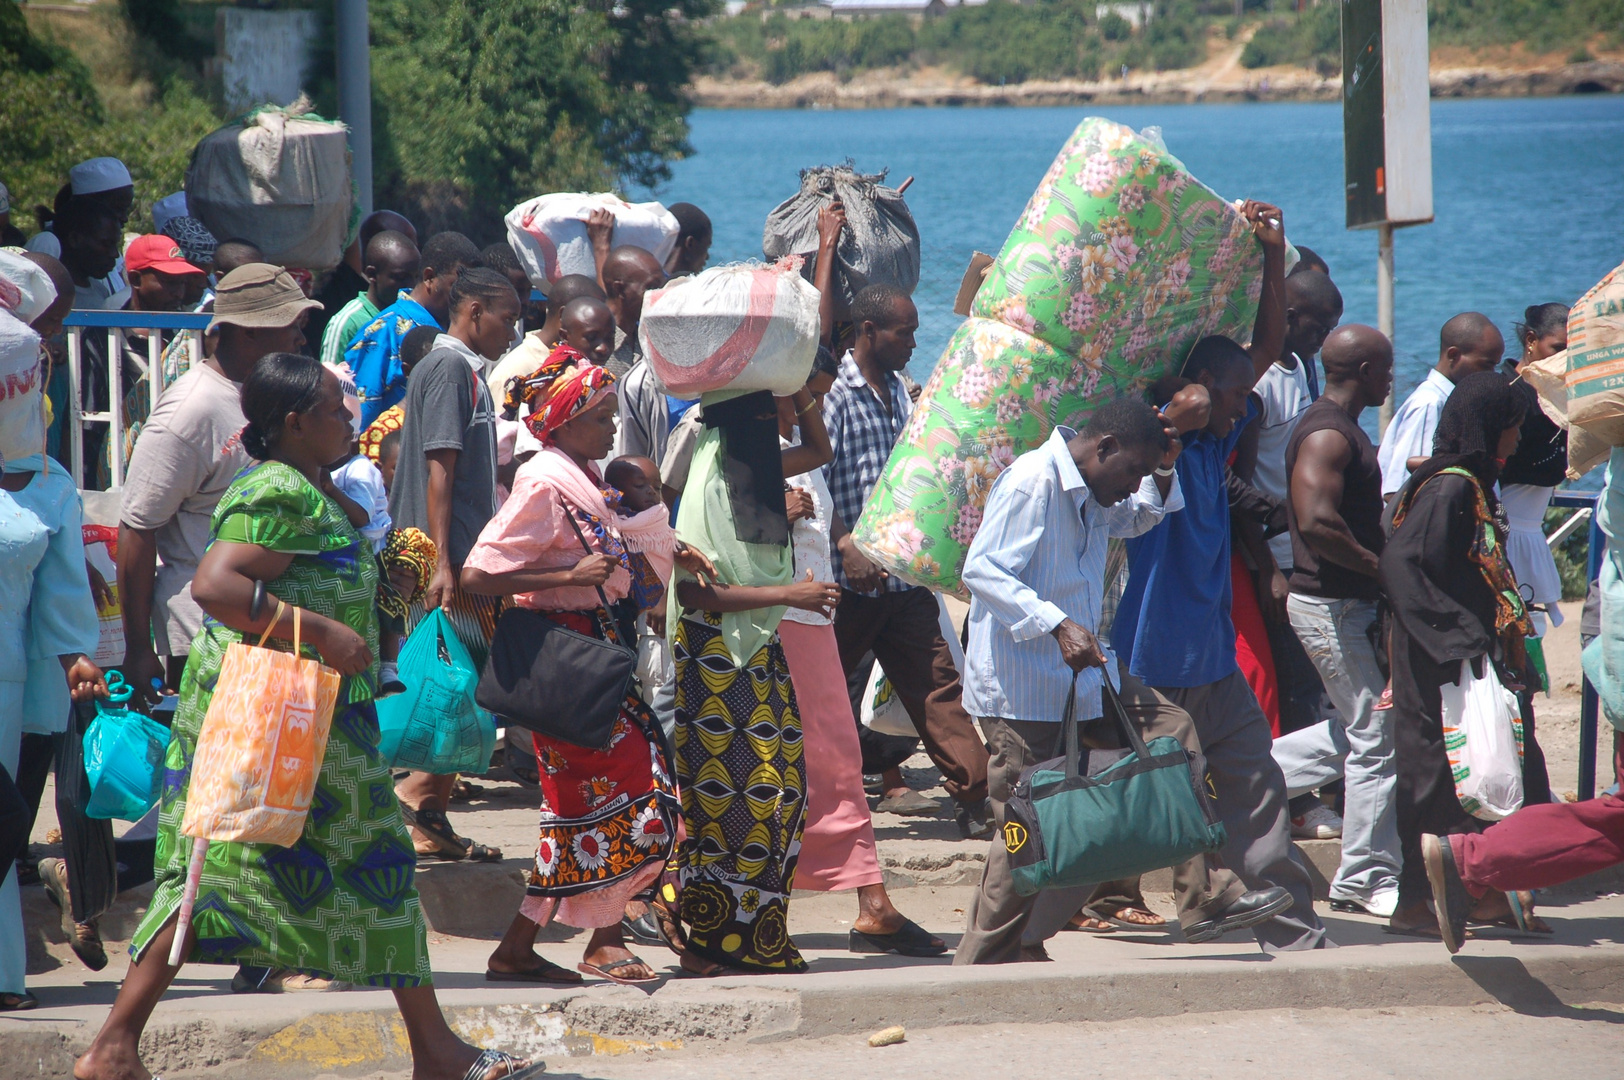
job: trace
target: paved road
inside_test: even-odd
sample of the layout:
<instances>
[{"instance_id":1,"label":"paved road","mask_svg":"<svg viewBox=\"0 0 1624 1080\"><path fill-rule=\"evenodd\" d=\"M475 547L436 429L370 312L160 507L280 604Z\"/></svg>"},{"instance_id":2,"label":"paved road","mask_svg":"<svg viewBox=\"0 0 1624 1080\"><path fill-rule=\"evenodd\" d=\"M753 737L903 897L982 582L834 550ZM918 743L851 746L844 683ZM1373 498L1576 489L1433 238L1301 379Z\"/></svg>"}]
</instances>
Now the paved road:
<instances>
[{"instance_id":1,"label":"paved road","mask_svg":"<svg viewBox=\"0 0 1624 1080\"><path fill-rule=\"evenodd\" d=\"M1250 1080L1329 1078L1340 1080L1463 1078L1474 1080L1567 1080L1620 1075L1624 1052L1624 1009L1614 1006L1565 1010L1556 1015L1530 1016L1497 1005L1468 1009L1270 1011L1095 1024L964 1027L915 1031L903 1045L875 1049L855 1035L690 1053L679 1052L551 1061L548 1075L594 1080L707 1080L739 1076L757 1080L804 1080L808 1077L929 1077L933 1080L984 1080L1020 1076L1063 1078L1090 1075Z\"/></svg>"}]
</instances>

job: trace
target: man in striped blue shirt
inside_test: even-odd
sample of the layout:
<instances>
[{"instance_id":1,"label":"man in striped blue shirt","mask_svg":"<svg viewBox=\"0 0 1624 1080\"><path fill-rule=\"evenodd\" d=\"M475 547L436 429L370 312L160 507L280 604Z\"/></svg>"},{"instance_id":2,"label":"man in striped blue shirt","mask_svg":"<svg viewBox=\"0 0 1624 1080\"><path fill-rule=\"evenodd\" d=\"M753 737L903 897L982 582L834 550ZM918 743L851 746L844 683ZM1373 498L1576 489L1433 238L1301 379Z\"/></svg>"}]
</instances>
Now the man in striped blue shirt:
<instances>
[{"instance_id":1,"label":"man in striped blue shirt","mask_svg":"<svg viewBox=\"0 0 1624 1080\"><path fill-rule=\"evenodd\" d=\"M1199 751L1191 718L1122 669L1109 649L1097 640L1108 538L1139 536L1185 505L1173 467L1181 449L1180 431L1197 430L1207 423L1211 402L1199 387L1175 397L1164 416L1137 398L1122 398L1097 406L1082 433L1058 426L1044 445L1022 456L995 481L979 531L968 552L962 579L972 595L963 703L979 720L990 745L989 788L998 820L1023 769L1062 754L1061 717L1076 671L1079 719L1101 716L1101 677L1110 676L1131 718L1149 737L1166 734ZM1092 887L1052 889L1028 898L1015 893L1001 834L994 838L955 964L993 963L1044 958L1042 942L1063 927L1088 899ZM1203 857L1177 868L1180 917L1187 939L1201 942L1270 917L1291 902L1283 888L1249 894L1237 876Z\"/></svg>"}]
</instances>

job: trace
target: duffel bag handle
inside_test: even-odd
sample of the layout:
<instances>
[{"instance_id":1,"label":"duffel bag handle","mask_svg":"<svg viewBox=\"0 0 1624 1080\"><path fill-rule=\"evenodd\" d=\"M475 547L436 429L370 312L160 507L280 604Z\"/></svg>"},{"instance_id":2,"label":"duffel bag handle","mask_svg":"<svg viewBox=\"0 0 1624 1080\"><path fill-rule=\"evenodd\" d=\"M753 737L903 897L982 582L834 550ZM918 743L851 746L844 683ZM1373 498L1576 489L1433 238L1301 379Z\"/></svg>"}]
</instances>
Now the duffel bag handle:
<instances>
[{"instance_id":1,"label":"duffel bag handle","mask_svg":"<svg viewBox=\"0 0 1624 1080\"><path fill-rule=\"evenodd\" d=\"M1136 725L1131 721L1106 671L1102 667L1100 674L1102 713L1114 720L1127 745L1141 762L1149 758L1148 749ZM1074 671L1062 719L1066 776L1071 779L1080 776L1080 737L1076 714L1077 681L1081 673Z\"/></svg>"}]
</instances>

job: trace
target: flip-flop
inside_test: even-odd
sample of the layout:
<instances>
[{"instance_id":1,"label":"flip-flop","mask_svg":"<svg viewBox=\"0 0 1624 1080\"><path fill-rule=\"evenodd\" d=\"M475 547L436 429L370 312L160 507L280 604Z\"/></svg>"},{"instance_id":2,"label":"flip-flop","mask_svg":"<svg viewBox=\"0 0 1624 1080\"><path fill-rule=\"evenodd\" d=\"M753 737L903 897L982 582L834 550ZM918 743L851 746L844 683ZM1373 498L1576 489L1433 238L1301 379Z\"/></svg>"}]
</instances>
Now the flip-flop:
<instances>
[{"instance_id":1,"label":"flip-flop","mask_svg":"<svg viewBox=\"0 0 1624 1080\"><path fill-rule=\"evenodd\" d=\"M1110 922L1101 918L1088 909L1082 909L1062 929L1066 931L1079 932L1099 935L1116 933L1118 928ZM1103 925L1085 925L1085 923L1101 924Z\"/></svg>"},{"instance_id":2,"label":"flip-flop","mask_svg":"<svg viewBox=\"0 0 1624 1080\"><path fill-rule=\"evenodd\" d=\"M849 934L849 952L861 954L876 954L893 952L906 957L929 957L940 956L947 952L947 945L934 942L932 936L914 921L906 919L898 930L888 934L867 933L853 928Z\"/></svg>"},{"instance_id":3,"label":"flip-flop","mask_svg":"<svg viewBox=\"0 0 1624 1080\"><path fill-rule=\"evenodd\" d=\"M1109 914L1099 907L1085 907L1082 913L1120 928L1141 931L1165 930L1169 928L1168 921L1155 913L1133 905L1122 905ZM1128 910L1139 911L1154 917L1158 921L1152 922L1135 922L1121 917L1121 912Z\"/></svg>"},{"instance_id":4,"label":"flip-flop","mask_svg":"<svg viewBox=\"0 0 1624 1080\"><path fill-rule=\"evenodd\" d=\"M1554 928L1548 925L1540 926L1533 925L1534 914L1528 909L1532 905L1525 906L1516 891L1509 891L1504 894L1510 907L1515 928L1524 933L1544 935L1554 935Z\"/></svg>"},{"instance_id":5,"label":"flip-flop","mask_svg":"<svg viewBox=\"0 0 1624 1080\"><path fill-rule=\"evenodd\" d=\"M543 958L539 967L517 972L503 972L488 968L485 977L486 981L571 986L583 985L584 981L578 974Z\"/></svg>"},{"instance_id":6,"label":"flip-flop","mask_svg":"<svg viewBox=\"0 0 1624 1080\"><path fill-rule=\"evenodd\" d=\"M510 1071L492 1080L527 1080L542 1075L546 1070L545 1062L539 1062L520 1067L520 1059L504 1051L483 1049L465 1074L463 1080L483 1080L490 1069L498 1064L507 1066Z\"/></svg>"},{"instance_id":7,"label":"flip-flop","mask_svg":"<svg viewBox=\"0 0 1624 1080\"><path fill-rule=\"evenodd\" d=\"M617 976L612 972L631 966L641 966L653 970L652 966L636 956L626 959L613 961L600 965L594 965L583 962L577 965L577 970L584 974L595 975L621 985L643 985L660 982L660 977L656 975L641 979L634 979Z\"/></svg>"},{"instance_id":8,"label":"flip-flop","mask_svg":"<svg viewBox=\"0 0 1624 1080\"><path fill-rule=\"evenodd\" d=\"M1389 925L1383 925L1383 932L1391 935L1398 936L1412 937L1433 942L1442 942L1442 935L1435 924L1430 926L1426 925L1419 925L1414 927L1396 928ZM1466 939L1474 939L1476 935L1467 930Z\"/></svg>"},{"instance_id":9,"label":"flip-flop","mask_svg":"<svg viewBox=\"0 0 1624 1080\"><path fill-rule=\"evenodd\" d=\"M31 1010L37 1007L39 1003L37 998L32 992L26 991L19 994L8 992L0 994L0 1012L23 1011Z\"/></svg>"}]
</instances>

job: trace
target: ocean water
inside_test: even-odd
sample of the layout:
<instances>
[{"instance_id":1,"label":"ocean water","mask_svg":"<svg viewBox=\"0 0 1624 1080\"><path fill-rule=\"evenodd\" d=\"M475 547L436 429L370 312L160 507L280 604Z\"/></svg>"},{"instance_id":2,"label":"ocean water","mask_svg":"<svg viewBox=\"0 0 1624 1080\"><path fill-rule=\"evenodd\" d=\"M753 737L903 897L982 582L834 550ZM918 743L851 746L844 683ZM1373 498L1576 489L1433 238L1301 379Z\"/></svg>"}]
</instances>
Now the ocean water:
<instances>
[{"instance_id":1,"label":"ocean water","mask_svg":"<svg viewBox=\"0 0 1624 1080\"><path fill-rule=\"evenodd\" d=\"M960 321L950 306L972 251L996 252L1062 143L1085 116L1101 115L1133 127L1160 126L1167 146L1200 179L1226 198L1258 198L1282 206L1288 237L1322 254L1345 298L1345 322L1376 323L1376 233L1344 228L1341 110L1338 104L1282 104L903 109L863 111L698 110L692 117L693 156L674 165L673 179L652 193L663 201L690 201L707 210L715 225L713 262L760 257L762 228L768 210L798 191L798 169L851 158L862 171L889 169L892 182L915 176L906 196L921 232L920 333L911 372L923 381ZM1435 222L1396 233L1396 390L1401 400L1436 360L1438 328L1458 311L1478 310L1493 318L1511 342L1511 325L1529 303L1571 302L1624 259L1624 96L1433 101L1432 116Z\"/></svg>"}]
</instances>

